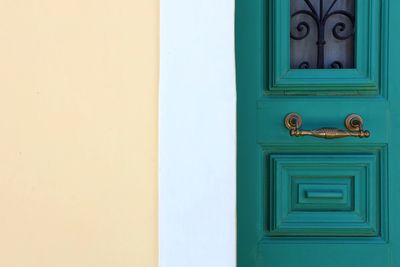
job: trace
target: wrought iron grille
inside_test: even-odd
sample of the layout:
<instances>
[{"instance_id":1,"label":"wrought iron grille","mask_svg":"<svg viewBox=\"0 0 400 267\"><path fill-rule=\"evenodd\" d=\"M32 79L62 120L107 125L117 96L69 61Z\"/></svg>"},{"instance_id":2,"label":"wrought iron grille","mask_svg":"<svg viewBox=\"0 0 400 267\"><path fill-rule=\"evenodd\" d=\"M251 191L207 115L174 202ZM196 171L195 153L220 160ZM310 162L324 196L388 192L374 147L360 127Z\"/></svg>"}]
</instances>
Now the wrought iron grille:
<instances>
[{"instance_id":1,"label":"wrought iron grille","mask_svg":"<svg viewBox=\"0 0 400 267\"><path fill-rule=\"evenodd\" d=\"M355 28L355 0L291 0L291 30L290 34L291 40L291 67L304 69L313 68L319 69L332 68L354 68L354 50Z\"/></svg>"}]
</instances>

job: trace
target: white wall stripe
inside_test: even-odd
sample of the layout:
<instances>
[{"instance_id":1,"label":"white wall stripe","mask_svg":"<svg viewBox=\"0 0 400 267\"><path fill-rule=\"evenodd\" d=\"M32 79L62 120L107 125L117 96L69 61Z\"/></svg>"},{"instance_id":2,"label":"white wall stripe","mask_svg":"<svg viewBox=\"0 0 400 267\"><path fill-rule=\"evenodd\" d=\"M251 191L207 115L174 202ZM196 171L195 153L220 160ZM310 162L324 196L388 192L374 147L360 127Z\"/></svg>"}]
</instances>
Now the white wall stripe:
<instances>
[{"instance_id":1,"label":"white wall stripe","mask_svg":"<svg viewBox=\"0 0 400 267\"><path fill-rule=\"evenodd\" d=\"M236 230L235 215L236 205L235 201L236 181L236 130L235 126L236 114L236 102L234 48L234 0L161 0L161 53L159 131L159 205L160 267L232 267L236 265Z\"/></svg>"}]
</instances>

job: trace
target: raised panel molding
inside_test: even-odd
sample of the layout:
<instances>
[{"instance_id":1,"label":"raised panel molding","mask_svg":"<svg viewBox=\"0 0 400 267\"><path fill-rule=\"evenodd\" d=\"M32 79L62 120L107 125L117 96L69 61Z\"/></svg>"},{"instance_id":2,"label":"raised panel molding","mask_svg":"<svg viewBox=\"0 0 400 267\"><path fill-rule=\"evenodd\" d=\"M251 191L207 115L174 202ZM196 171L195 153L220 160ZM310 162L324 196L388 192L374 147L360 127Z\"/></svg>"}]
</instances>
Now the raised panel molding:
<instances>
[{"instance_id":1,"label":"raised panel molding","mask_svg":"<svg viewBox=\"0 0 400 267\"><path fill-rule=\"evenodd\" d=\"M296 211L322 211L326 210L333 211L351 211L354 207L354 188L355 176L310 176L306 177L298 176L294 176L290 177L292 202L291 205L291 210Z\"/></svg>"},{"instance_id":2,"label":"raised panel molding","mask_svg":"<svg viewBox=\"0 0 400 267\"><path fill-rule=\"evenodd\" d=\"M270 157L271 174L270 185L270 225L269 234L276 236L375 236L379 235L380 207L380 197L376 190L379 186L379 176L376 170L376 155L310 155L306 154L300 155L274 155Z\"/></svg>"},{"instance_id":3,"label":"raised panel molding","mask_svg":"<svg viewBox=\"0 0 400 267\"><path fill-rule=\"evenodd\" d=\"M386 172L387 164L386 157L387 149L385 145L362 145L342 144L338 145L328 144L324 147L308 144L286 145L272 145L262 144L261 149L260 165L264 180L259 182L264 185L260 194L264 199L262 210L264 214L262 223L264 232L261 242L354 242L387 242L388 238L387 221L387 176Z\"/></svg>"}]
</instances>

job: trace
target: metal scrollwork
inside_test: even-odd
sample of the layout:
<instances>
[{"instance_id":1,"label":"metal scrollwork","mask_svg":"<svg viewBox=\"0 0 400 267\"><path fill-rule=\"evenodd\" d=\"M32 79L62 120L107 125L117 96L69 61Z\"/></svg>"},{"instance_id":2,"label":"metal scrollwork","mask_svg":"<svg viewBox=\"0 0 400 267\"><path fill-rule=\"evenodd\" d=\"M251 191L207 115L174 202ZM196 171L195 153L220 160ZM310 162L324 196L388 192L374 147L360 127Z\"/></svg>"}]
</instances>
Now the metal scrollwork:
<instances>
[{"instance_id":1,"label":"metal scrollwork","mask_svg":"<svg viewBox=\"0 0 400 267\"><path fill-rule=\"evenodd\" d=\"M294 12L291 16L292 20L295 16L304 15L309 18L315 23L317 30L317 68L321 69L325 68L325 48L326 44L325 35L327 30L326 27L327 22L330 18L335 17L340 20L335 24L331 30L333 35L337 40L344 41L354 36L355 32L355 15L345 10L334 10L335 5L337 4L338 0L333 0L328 9L324 12L324 0L319 0L319 13L310 1L311 0L304 0L309 9L310 10L301 10ZM303 19L291 30L290 37L294 40L302 40L308 37L311 31L311 27L307 19ZM343 68L343 63L339 61L335 61L329 65L332 68ZM310 68L309 62L302 62L297 68Z\"/></svg>"},{"instance_id":2,"label":"metal scrollwork","mask_svg":"<svg viewBox=\"0 0 400 267\"><path fill-rule=\"evenodd\" d=\"M341 69L343 68L343 64L339 61L334 61L334 62L330 64L331 68L337 69Z\"/></svg>"},{"instance_id":3,"label":"metal scrollwork","mask_svg":"<svg viewBox=\"0 0 400 267\"><path fill-rule=\"evenodd\" d=\"M304 39L309 35L310 31L310 26L307 22L303 21L299 23L296 28L297 32L301 34L297 36L292 33L291 34L291 38L295 40L300 40Z\"/></svg>"},{"instance_id":4,"label":"metal scrollwork","mask_svg":"<svg viewBox=\"0 0 400 267\"><path fill-rule=\"evenodd\" d=\"M299 66L299 69L309 69L310 67L310 63L305 61L306 62L302 62Z\"/></svg>"}]
</instances>

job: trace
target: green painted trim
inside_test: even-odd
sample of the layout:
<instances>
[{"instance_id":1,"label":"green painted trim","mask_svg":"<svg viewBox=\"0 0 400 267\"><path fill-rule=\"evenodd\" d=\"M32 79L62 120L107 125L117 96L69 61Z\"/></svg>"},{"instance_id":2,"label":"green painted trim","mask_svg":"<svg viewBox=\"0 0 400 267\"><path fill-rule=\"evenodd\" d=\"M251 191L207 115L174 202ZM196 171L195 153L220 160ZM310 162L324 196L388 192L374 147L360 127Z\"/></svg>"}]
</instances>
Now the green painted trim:
<instances>
[{"instance_id":1,"label":"green painted trim","mask_svg":"<svg viewBox=\"0 0 400 267\"><path fill-rule=\"evenodd\" d=\"M258 160L258 154L254 151L261 151L256 139L257 112L256 101L263 93L263 89L267 81L267 59L262 57L267 55L265 48L262 44L265 44L266 6L267 1L261 0L236 0L235 29L236 68L237 98L237 122L238 126L237 139L237 224L238 231L237 234L237 267L253 267L257 266L257 248L259 240L263 238L263 231L262 224L259 224L260 212L259 192L256 182L259 175Z\"/></svg>"}]
</instances>

